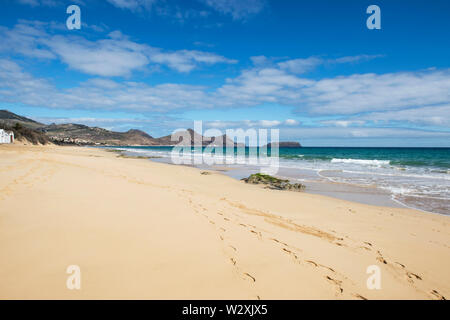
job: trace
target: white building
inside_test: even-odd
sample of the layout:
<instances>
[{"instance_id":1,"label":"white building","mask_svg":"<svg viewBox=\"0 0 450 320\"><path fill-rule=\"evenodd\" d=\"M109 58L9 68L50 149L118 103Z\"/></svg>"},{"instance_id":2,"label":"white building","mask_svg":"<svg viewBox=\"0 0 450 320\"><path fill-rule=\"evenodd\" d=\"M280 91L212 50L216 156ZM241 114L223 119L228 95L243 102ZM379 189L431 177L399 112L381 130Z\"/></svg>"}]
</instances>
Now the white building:
<instances>
[{"instance_id":1,"label":"white building","mask_svg":"<svg viewBox=\"0 0 450 320\"><path fill-rule=\"evenodd\" d=\"M14 141L14 133L9 131L6 131L2 129L0 129L0 144L5 144L13 143Z\"/></svg>"}]
</instances>

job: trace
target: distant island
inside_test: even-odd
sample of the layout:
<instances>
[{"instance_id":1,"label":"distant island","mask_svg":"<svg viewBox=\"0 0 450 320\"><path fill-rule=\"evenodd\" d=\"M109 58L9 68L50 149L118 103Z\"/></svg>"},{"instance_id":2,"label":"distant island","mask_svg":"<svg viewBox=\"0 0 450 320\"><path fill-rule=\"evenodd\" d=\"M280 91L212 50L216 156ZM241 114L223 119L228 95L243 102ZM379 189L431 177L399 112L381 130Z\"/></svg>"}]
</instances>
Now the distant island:
<instances>
[{"instance_id":1,"label":"distant island","mask_svg":"<svg viewBox=\"0 0 450 320\"><path fill-rule=\"evenodd\" d=\"M269 143L267 145L268 148L275 147L293 148L297 148L301 147L301 144L298 142L287 141L287 142Z\"/></svg>"},{"instance_id":2,"label":"distant island","mask_svg":"<svg viewBox=\"0 0 450 320\"><path fill-rule=\"evenodd\" d=\"M194 145L194 141L202 141L203 146L211 145L224 146L228 145L241 146L241 144L235 143L225 135L214 137L206 137L199 134L190 128L184 132L180 132L178 141L172 141L172 135L156 138L140 130L132 129L125 132L117 132L97 127L90 127L85 125L69 123L67 124L54 124L47 125L22 116L18 115L6 110L0 110L0 128L13 131L18 140L24 139L34 144L45 144L49 142L60 145L104 146L171 146L178 145L182 140L181 136L190 136L190 141L185 141L187 145ZM300 147L299 142L280 142L280 147Z\"/></svg>"}]
</instances>

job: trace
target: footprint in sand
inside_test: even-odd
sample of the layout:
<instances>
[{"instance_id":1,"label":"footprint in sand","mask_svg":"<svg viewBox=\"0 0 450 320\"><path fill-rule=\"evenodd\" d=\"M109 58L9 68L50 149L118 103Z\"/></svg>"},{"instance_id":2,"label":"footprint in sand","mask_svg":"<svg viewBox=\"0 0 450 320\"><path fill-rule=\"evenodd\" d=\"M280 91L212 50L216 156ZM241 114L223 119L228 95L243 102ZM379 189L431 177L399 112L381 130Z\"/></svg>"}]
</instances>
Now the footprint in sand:
<instances>
[{"instance_id":1,"label":"footprint in sand","mask_svg":"<svg viewBox=\"0 0 450 320\"><path fill-rule=\"evenodd\" d=\"M253 231L255 230L251 230L249 231L254 234L259 238L257 239L262 239L262 234L259 232Z\"/></svg>"},{"instance_id":2,"label":"footprint in sand","mask_svg":"<svg viewBox=\"0 0 450 320\"><path fill-rule=\"evenodd\" d=\"M318 264L315 262L310 260L306 260L305 262L314 266L314 267L318 267Z\"/></svg>"},{"instance_id":3,"label":"footprint in sand","mask_svg":"<svg viewBox=\"0 0 450 320\"><path fill-rule=\"evenodd\" d=\"M337 289L339 293L343 293L343 288L341 287L342 281L334 279L328 276L324 277L330 282L337 286Z\"/></svg>"},{"instance_id":4,"label":"footprint in sand","mask_svg":"<svg viewBox=\"0 0 450 320\"><path fill-rule=\"evenodd\" d=\"M439 293L439 292L435 290L431 290L429 293L439 300L446 300L446 298Z\"/></svg>"},{"instance_id":5,"label":"footprint in sand","mask_svg":"<svg viewBox=\"0 0 450 320\"><path fill-rule=\"evenodd\" d=\"M376 260L384 264L388 264L387 262L383 257L380 251L377 251L378 257L377 256Z\"/></svg>"},{"instance_id":6,"label":"footprint in sand","mask_svg":"<svg viewBox=\"0 0 450 320\"><path fill-rule=\"evenodd\" d=\"M319 266L328 270L334 273L335 273L335 270L333 268L320 264L319 265Z\"/></svg>"},{"instance_id":7,"label":"footprint in sand","mask_svg":"<svg viewBox=\"0 0 450 320\"><path fill-rule=\"evenodd\" d=\"M279 240L274 238L270 238L270 240L274 241L283 245L287 246L289 245L285 243L280 241Z\"/></svg>"},{"instance_id":8,"label":"footprint in sand","mask_svg":"<svg viewBox=\"0 0 450 320\"><path fill-rule=\"evenodd\" d=\"M257 282L256 281L255 277L254 277L248 273L245 273L243 274L250 278L253 282Z\"/></svg>"},{"instance_id":9,"label":"footprint in sand","mask_svg":"<svg viewBox=\"0 0 450 320\"><path fill-rule=\"evenodd\" d=\"M422 280L422 279L419 275L409 272L407 272L407 277L410 278L414 278L418 280Z\"/></svg>"},{"instance_id":10,"label":"footprint in sand","mask_svg":"<svg viewBox=\"0 0 450 320\"><path fill-rule=\"evenodd\" d=\"M369 300L363 296L359 294L353 294L353 296L359 299L364 300Z\"/></svg>"},{"instance_id":11,"label":"footprint in sand","mask_svg":"<svg viewBox=\"0 0 450 320\"><path fill-rule=\"evenodd\" d=\"M295 253L288 249L284 248L282 248L283 251L290 255L296 260L298 259L297 255Z\"/></svg>"}]
</instances>

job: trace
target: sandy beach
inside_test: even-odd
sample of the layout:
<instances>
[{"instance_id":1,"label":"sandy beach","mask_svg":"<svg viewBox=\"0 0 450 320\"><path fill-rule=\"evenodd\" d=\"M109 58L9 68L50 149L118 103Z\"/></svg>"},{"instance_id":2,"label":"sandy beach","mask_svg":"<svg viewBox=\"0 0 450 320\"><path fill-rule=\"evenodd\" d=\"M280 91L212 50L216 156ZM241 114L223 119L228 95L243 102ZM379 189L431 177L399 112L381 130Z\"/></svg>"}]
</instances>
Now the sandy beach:
<instances>
[{"instance_id":1,"label":"sandy beach","mask_svg":"<svg viewBox=\"0 0 450 320\"><path fill-rule=\"evenodd\" d=\"M450 297L450 217L408 209L371 206L308 193L268 190L256 185L249 185L216 172L205 174L194 168L152 162L145 159L120 158L117 154L94 148L43 146L0 145L0 298L5 299L439 299ZM78 265L81 271L81 290L69 290L66 286L68 265ZM374 265L381 269L381 289L370 290L367 286L367 268Z\"/></svg>"}]
</instances>

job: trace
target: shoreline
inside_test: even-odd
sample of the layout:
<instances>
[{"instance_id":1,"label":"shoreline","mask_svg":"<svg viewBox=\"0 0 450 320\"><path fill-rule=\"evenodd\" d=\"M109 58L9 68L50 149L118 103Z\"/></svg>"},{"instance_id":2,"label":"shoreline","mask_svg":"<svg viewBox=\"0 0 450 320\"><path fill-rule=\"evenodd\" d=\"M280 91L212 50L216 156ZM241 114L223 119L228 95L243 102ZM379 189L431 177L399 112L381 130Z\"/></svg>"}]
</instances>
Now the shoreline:
<instances>
[{"instance_id":1,"label":"shoreline","mask_svg":"<svg viewBox=\"0 0 450 320\"><path fill-rule=\"evenodd\" d=\"M319 170L316 175L326 180L322 181L313 181L280 174L274 175L280 178L302 183L308 187L303 191L310 194L324 195L335 199L346 200L357 203L398 208L406 208L426 213L449 216L449 214L431 211L409 205L395 198L394 194L387 191L375 185L369 186L346 182L335 181L320 174L326 170ZM232 177L237 180L247 177L252 174L260 171L250 166L243 168L237 168L223 164L224 165L198 165L183 165L203 170L210 170L222 173L223 175ZM105 147L106 150L111 150L122 154L129 157L133 157L146 158L153 162L177 165L170 162L167 158L160 156L143 156L136 152L120 149L114 149L115 147ZM312 192L311 187L316 187L323 186ZM232 174L236 172L242 172L239 174ZM124 146L120 148L125 148L130 146ZM216 169L217 166L223 169ZM333 190L335 186L338 190Z\"/></svg>"},{"instance_id":2,"label":"shoreline","mask_svg":"<svg viewBox=\"0 0 450 320\"><path fill-rule=\"evenodd\" d=\"M246 184L217 172L201 176L202 169L184 166L172 166L142 159L119 158L116 154L97 148L10 145L0 147L0 261L7 261L0 266L0 295L7 299L308 299L435 299L450 296L450 221L448 216L420 212L416 210L366 205L315 194L269 190ZM82 274L82 289L71 291L65 287L67 265L79 264ZM382 290L368 290L366 267L376 265L381 269Z\"/></svg>"}]
</instances>

